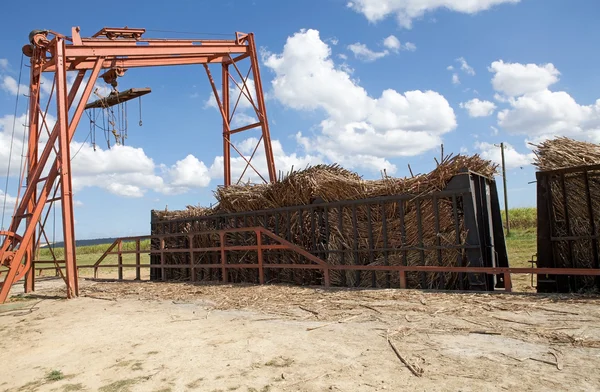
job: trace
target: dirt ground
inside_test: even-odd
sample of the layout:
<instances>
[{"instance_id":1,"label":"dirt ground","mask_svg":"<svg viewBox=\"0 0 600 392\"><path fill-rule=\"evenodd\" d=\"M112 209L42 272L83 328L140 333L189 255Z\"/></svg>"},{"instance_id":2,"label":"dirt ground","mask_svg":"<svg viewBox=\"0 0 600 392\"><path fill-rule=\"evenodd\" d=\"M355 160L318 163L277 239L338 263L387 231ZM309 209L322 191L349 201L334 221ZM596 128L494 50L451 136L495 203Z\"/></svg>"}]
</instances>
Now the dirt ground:
<instances>
[{"instance_id":1,"label":"dirt ground","mask_svg":"<svg viewBox=\"0 0 600 392\"><path fill-rule=\"evenodd\" d=\"M115 283L80 279L81 297L65 301L62 281L49 279L41 282L35 295L15 294L9 303L0 306L0 391L255 391L522 391L600 391L600 297L566 296L546 296L527 294L469 294L390 290L334 290L280 286L193 285L180 283Z\"/></svg>"}]
</instances>

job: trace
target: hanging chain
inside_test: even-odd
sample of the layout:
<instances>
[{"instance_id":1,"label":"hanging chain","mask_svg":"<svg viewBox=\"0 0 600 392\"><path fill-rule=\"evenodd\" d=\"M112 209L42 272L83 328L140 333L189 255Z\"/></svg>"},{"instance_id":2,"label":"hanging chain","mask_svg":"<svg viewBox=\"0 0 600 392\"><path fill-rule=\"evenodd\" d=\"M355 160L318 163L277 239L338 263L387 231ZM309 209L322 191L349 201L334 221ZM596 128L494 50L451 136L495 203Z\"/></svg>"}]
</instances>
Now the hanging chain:
<instances>
[{"instance_id":1,"label":"hanging chain","mask_svg":"<svg viewBox=\"0 0 600 392\"><path fill-rule=\"evenodd\" d=\"M129 138L128 137L128 119L127 106L127 102L125 102L124 105L124 131L122 144L125 145L125 139Z\"/></svg>"},{"instance_id":2,"label":"hanging chain","mask_svg":"<svg viewBox=\"0 0 600 392\"><path fill-rule=\"evenodd\" d=\"M142 104L141 95L139 98L139 126L141 127L143 123L142 122Z\"/></svg>"}]
</instances>

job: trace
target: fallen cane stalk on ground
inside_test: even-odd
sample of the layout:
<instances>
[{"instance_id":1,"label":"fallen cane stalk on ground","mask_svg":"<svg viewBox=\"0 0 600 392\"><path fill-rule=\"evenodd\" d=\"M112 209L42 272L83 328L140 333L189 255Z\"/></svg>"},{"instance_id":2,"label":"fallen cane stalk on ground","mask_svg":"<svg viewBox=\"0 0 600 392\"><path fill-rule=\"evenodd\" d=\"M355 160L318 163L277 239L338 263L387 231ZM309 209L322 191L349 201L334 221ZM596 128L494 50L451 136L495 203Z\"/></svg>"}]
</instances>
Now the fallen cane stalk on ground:
<instances>
[{"instance_id":1,"label":"fallen cane stalk on ground","mask_svg":"<svg viewBox=\"0 0 600 392\"><path fill-rule=\"evenodd\" d=\"M420 377L421 377L424 372L423 368L413 366L405 359L403 357L390 339L387 335L386 339L396 355L400 360L415 376Z\"/></svg>"}]
</instances>

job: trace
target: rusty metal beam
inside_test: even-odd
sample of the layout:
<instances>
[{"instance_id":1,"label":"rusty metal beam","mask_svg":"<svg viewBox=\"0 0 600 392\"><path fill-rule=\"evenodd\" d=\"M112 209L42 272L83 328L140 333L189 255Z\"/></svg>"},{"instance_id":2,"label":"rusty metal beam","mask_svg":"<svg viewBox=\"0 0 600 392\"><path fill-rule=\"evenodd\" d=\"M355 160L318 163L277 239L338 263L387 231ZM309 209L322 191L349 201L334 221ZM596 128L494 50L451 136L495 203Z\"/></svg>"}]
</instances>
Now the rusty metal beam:
<instances>
[{"instance_id":1,"label":"rusty metal beam","mask_svg":"<svg viewBox=\"0 0 600 392\"><path fill-rule=\"evenodd\" d=\"M226 61L230 58L227 56L210 57L204 56L194 56L190 57L182 56L175 56L163 57L159 56L151 59L145 58L130 58L108 59L103 61L102 66L103 69L109 69L113 67L118 67L127 69L145 67L175 66L186 65L209 64L217 64ZM95 63L95 59L80 58L78 59L68 59L67 68L69 71L78 70L88 70L92 69ZM52 61L44 64L43 72L55 72L55 65Z\"/></svg>"},{"instance_id":2,"label":"rusty metal beam","mask_svg":"<svg viewBox=\"0 0 600 392\"><path fill-rule=\"evenodd\" d=\"M373 271L384 272L388 271L444 273L450 272L461 273L469 273L502 274L506 273L511 274L541 274L564 275L593 276L600 276L600 270L590 269L580 269L560 268L556 269L544 268L508 267L510 268L478 267L409 266L375 266L333 265L329 265L327 270L350 271ZM262 268L269 269L305 269L316 270L325 268L317 264L271 264L265 263ZM259 268L259 264L226 264L226 269L247 268ZM194 268L209 268L222 269L222 264L212 263L214 264L195 264ZM164 268L170 268L180 269L191 268L186 264L173 264L171 265L165 265ZM102 264L96 268L117 268L120 264ZM140 268L163 268L159 265L141 264ZM133 268L137 266L136 264L122 264L120 265L124 268ZM77 269L95 268L91 265L80 265ZM228 251L227 246L224 251ZM269 250L266 246L264 249Z\"/></svg>"},{"instance_id":3,"label":"rusty metal beam","mask_svg":"<svg viewBox=\"0 0 600 392\"><path fill-rule=\"evenodd\" d=\"M272 182L276 182L276 171L271 142L270 131L264 96L260 72L256 50L255 39L253 34L248 34L248 41L250 48L252 68L254 82L259 112L259 119L262 123L264 149L267 159L267 163L270 181Z\"/></svg>"},{"instance_id":4,"label":"rusty metal beam","mask_svg":"<svg viewBox=\"0 0 600 392\"><path fill-rule=\"evenodd\" d=\"M85 107L85 109L96 108L105 108L113 106L145 95L151 92L151 88L133 88L125 91L114 94L109 95L101 99L88 103Z\"/></svg>"},{"instance_id":5,"label":"rusty metal beam","mask_svg":"<svg viewBox=\"0 0 600 392\"><path fill-rule=\"evenodd\" d=\"M261 121L256 123L250 124L242 127L231 130L230 133L233 134L256 128L262 125Z\"/></svg>"},{"instance_id":6,"label":"rusty metal beam","mask_svg":"<svg viewBox=\"0 0 600 392\"><path fill-rule=\"evenodd\" d=\"M73 196L71 180L71 162L69 128L68 96L65 61L65 50L66 44L64 39L58 38L55 46L56 52L56 92L57 120L59 148L58 165L61 185L60 188L60 194L62 207L64 252L66 269L67 287L67 298L71 298L78 295L77 271L76 267L74 222L73 211ZM77 112L73 121L78 123Z\"/></svg>"}]
</instances>

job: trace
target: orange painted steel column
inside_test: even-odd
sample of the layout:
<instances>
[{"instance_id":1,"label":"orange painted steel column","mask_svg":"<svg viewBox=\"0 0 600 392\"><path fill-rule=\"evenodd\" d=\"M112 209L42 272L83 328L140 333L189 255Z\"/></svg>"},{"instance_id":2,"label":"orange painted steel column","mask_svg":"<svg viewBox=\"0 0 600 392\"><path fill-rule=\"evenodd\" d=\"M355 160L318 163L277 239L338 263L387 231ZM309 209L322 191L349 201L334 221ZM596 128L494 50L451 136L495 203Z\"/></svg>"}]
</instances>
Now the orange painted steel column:
<instances>
[{"instance_id":1,"label":"orange painted steel column","mask_svg":"<svg viewBox=\"0 0 600 392\"><path fill-rule=\"evenodd\" d=\"M255 42L254 40L254 36L251 32L247 37L250 50L250 58L256 92L257 102L259 113L259 119L262 123L263 140L270 182L276 182L277 178L271 141L269 125L267 116L263 90Z\"/></svg>"},{"instance_id":2,"label":"orange painted steel column","mask_svg":"<svg viewBox=\"0 0 600 392\"><path fill-rule=\"evenodd\" d=\"M222 64L222 94L223 98L222 102L223 128L223 140L224 174L224 186L231 186L231 142L230 115L230 105L229 82L229 64Z\"/></svg>"},{"instance_id":3,"label":"orange painted steel column","mask_svg":"<svg viewBox=\"0 0 600 392\"><path fill-rule=\"evenodd\" d=\"M63 38L58 37L56 40L55 52L56 70L56 88L57 122L59 134L59 151L58 162L63 222L63 234L65 263L67 286L67 297L70 298L78 295L77 271L75 241L73 209L73 198L71 178L71 163L69 129L68 98L65 62L65 42Z\"/></svg>"},{"instance_id":4,"label":"orange painted steel column","mask_svg":"<svg viewBox=\"0 0 600 392\"><path fill-rule=\"evenodd\" d=\"M29 172L32 183L28 185L11 224L11 231L16 232L20 225L30 201L34 201L34 209L31 216L32 222L38 222L41 216L58 174L58 159L55 159L46 178L42 180L41 175L48 162L50 154L57 139L59 130L57 121L54 127L34 169ZM6 299L17 274L17 268L16 264L20 264L27 251L27 246L21 246L14 255L14 260L5 278L4 283L0 292L0 303L3 303ZM90 79L85 89L76 111L80 117L94 85L94 81L97 77L99 73L102 61L98 61ZM80 74L73 85L70 93L68 97L68 104L67 108L71 106L84 74ZM28 244L31 240L36 229L36 224L26 226L23 236L22 244ZM37 187L38 183L44 184L37 200L32 197ZM11 241L7 238L0 249L0 257L4 252L9 246ZM72 122L71 125L77 125Z\"/></svg>"}]
</instances>

